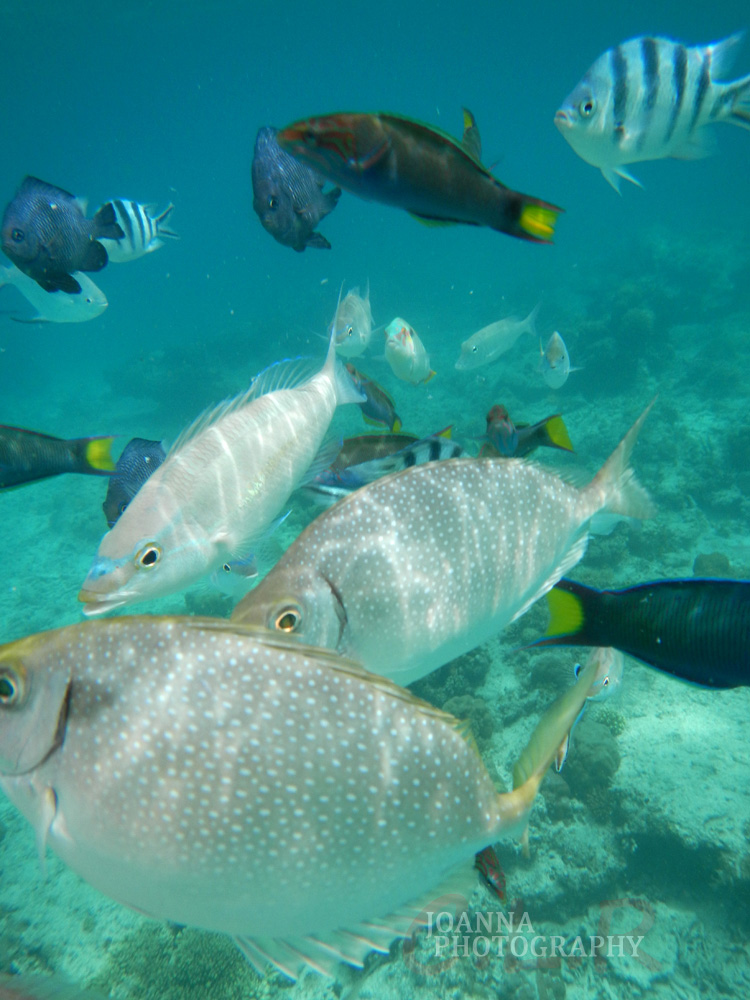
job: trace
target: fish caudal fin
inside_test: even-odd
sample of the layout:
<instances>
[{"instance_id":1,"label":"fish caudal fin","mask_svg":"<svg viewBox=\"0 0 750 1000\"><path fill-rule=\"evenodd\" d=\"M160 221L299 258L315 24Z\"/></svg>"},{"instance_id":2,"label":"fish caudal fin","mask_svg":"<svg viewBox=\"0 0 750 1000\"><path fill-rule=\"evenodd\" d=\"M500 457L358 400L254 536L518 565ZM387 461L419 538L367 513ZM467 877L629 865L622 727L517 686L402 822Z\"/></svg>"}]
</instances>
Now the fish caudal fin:
<instances>
[{"instance_id":1,"label":"fish caudal fin","mask_svg":"<svg viewBox=\"0 0 750 1000\"><path fill-rule=\"evenodd\" d=\"M116 466L111 453L111 448L115 438L111 436L85 439L81 442L83 460L85 467L82 471L97 474L106 474L116 471Z\"/></svg>"},{"instance_id":2,"label":"fish caudal fin","mask_svg":"<svg viewBox=\"0 0 750 1000\"><path fill-rule=\"evenodd\" d=\"M522 205L517 224L517 228L513 235L534 242L551 243L558 217L565 210L551 204L523 195L519 195Z\"/></svg>"},{"instance_id":3,"label":"fish caudal fin","mask_svg":"<svg viewBox=\"0 0 750 1000\"><path fill-rule=\"evenodd\" d=\"M549 418L544 425L544 433L546 437L546 443L550 446L573 452L574 448L563 420L558 414Z\"/></svg>"},{"instance_id":4,"label":"fish caudal fin","mask_svg":"<svg viewBox=\"0 0 750 1000\"><path fill-rule=\"evenodd\" d=\"M529 645L534 646L557 645L572 645L595 646L608 644L598 633L597 624L602 622L602 615L598 608L599 591L567 579L563 579L546 594L550 620L543 637Z\"/></svg>"},{"instance_id":5,"label":"fish caudal fin","mask_svg":"<svg viewBox=\"0 0 750 1000\"><path fill-rule=\"evenodd\" d=\"M631 454L641 428L655 401L655 398L648 405L588 486L582 492L598 495L599 504L595 512L602 511L641 519L653 516L655 508L653 503L645 489L638 482L634 472L629 464Z\"/></svg>"},{"instance_id":6,"label":"fish caudal fin","mask_svg":"<svg viewBox=\"0 0 750 1000\"><path fill-rule=\"evenodd\" d=\"M750 130L750 75L735 82L728 87L727 94L730 99L729 111L725 121Z\"/></svg>"},{"instance_id":7,"label":"fish caudal fin","mask_svg":"<svg viewBox=\"0 0 750 1000\"><path fill-rule=\"evenodd\" d=\"M528 816L542 779L553 762L557 759L561 745L566 741L590 693L597 669L596 663L592 661L581 671L575 684L560 696L542 716L513 770L513 791L499 795L500 826L512 824L522 828L522 840L526 847Z\"/></svg>"}]
</instances>

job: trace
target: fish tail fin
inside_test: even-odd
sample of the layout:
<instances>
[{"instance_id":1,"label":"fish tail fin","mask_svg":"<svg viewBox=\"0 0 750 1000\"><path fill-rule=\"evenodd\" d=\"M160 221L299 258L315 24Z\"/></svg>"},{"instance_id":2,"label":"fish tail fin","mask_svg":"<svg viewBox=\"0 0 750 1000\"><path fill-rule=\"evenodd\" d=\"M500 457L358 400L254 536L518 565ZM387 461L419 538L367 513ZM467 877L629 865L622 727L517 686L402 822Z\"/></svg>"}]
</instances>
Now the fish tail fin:
<instances>
[{"instance_id":1,"label":"fish tail fin","mask_svg":"<svg viewBox=\"0 0 750 1000\"><path fill-rule=\"evenodd\" d=\"M750 130L750 74L732 84L728 92L731 99L729 114L726 120L731 123Z\"/></svg>"},{"instance_id":2,"label":"fish tail fin","mask_svg":"<svg viewBox=\"0 0 750 1000\"><path fill-rule=\"evenodd\" d=\"M105 436L85 439L81 442L82 446L82 456L86 469L82 470L97 474L107 474L115 471L116 467L111 452L112 444L115 440L114 436Z\"/></svg>"},{"instance_id":3,"label":"fish tail fin","mask_svg":"<svg viewBox=\"0 0 750 1000\"><path fill-rule=\"evenodd\" d=\"M400 417L395 413L392 425L390 429L392 433L399 433L401 430L403 425Z\"/></svg>"},{"instance_id":4,"label":"fish tail fin","mask_svg":"<svg viewBox=\"0 0 750 1000\"><path fill-rule=\"evenodd\" d=\"M531 736L530 740L518 759L513 770L513 791L498 795L499 827L515 826L521 833L522 841L526 846L528 817L542 779L557 756L561 746L568 736L590 692L596 674L597 664L591 661L580 673L576 683L555 700L543 715Z\"/></svg>"},{"instance_id":5,"label":"fish tail fin","mask_svg":"<svg viewBox=\"0 0 750 1000\"><path fill-rule=\"evenodd\" d=\"M564 210L556 206L532 197L520 194L520 211L515 230L512 234L532 242L551 243L558 217Z\"/></svg>"},{"instance_id":6,"label":"fish tail fin","mask_svg":"<svg viewBox=\"0 0 750 1000\"><path fill-rule=\"evenodd\" d=\"M566 425L560 415L554 415L545 422L543 430L547 440L548 445L564 450L573 452L574 450Z\"/></svg>"},{"instance_id":7,"label":"fish tail fin","mask_svg":"<svg viewBox=\"0 0 750 1000\"><path fill-rule=\"evenodd\" d=\"M598 509L628 517L645 518L653 516L654 506L646 490L640 485L629 463L631 454L641 428L655 401L655 397L645 409L584 491L598 497Z\"/></svg>"},{"instance_id":8,"label":"fish tail fin","mask_svg":"<svg viewBox=\"0 0 750 1000\"><path fill-rule=\"evenodd\" d=\"M524 332L528 333L535 338L538 336L536 328L536 320L541 307L541 301L534 308L524 322Z\"/></svg>"},{"instance_id":9,"label":"fish tail fin","mask_svg":"<svg viewBox=\"0 0 750 1000\"><path fill-rule=\"evenodd\" d=\"M567 579L563 579L545 595L547 601L550 618L547 628L543 636L529 645L529 647L555 645L576 645L589 646L608 645L598 633L596 624L602 620L601 592L595 589Z\"/></svg>"},{"instance_id":10,"label":"fish tail fin","mask_svg":"<svg viewBox=\"0 0 750 1000\"><path fill-rule=\"evenodd\" d=\"M169 203L161 213L152 220L155 225L156 231L160 237L166 237L174 239L180 239L179 235L165 225L175 208L174 203Z\"/></svg>"}]
</instances>

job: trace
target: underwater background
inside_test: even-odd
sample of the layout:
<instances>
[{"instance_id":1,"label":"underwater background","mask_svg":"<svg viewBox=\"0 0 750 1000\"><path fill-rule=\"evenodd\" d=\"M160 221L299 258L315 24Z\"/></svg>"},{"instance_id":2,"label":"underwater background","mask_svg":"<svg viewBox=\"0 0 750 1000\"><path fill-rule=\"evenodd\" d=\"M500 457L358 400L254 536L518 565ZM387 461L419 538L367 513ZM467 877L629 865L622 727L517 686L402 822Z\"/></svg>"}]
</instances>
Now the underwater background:
<instances>
[{"instance_id":1,"label":"underwater background","mask_svg":"<svg viewBox=\"0 0 750 1000\"><path fill-rule=\"evenodd\" d=\"M0 290L0 422L70 438L102 434L170 440L206 407L240 391L261 368L283 357L322 356L340 285L369 287L375 324L404 316L424 340L437 375L417 387L396 380L374 347L356 363L392 393L406 429L424 436L452 422L457 435L480 436L489 406L503 402L517 422L563 413L576 456L552 457L557 467L593 474L649 400L659 394L634 455L633 466L659 507L654 520L595 537L572 577L602 588L673 576L750 576L750 419L748 415L750 312L750 136L741 129L715 126L720 151L701 161L660 160L634 166L643 191L624 181L621 197L567 145L553 125L554 112L597 56L616 43L640 34L666 35L690 45L714 42L748 26L747 4L487 2L274 3L68 2L0 2L1 200L9 202L24 175L33 174L98 204L115 197L176 207L170 223L182 238L126 267L110 266L94 277L110 301L105 314L88 324L21 325L9 315L28 307L14 288ZM530 859L511 843L500 849L510 901L522 902L538 934L592 934L610 921L643 935L647 960L590 959L552 964L464 958L437 970L425 954L404 958L400 944L331 982L310 974L294 985L274 971L259 978L227 938L151 922L102 897L50 855L42 877L30 826L3 800L0 804L0 972L46 973L118 998L361 997L741 997L750 994L750 798L747 780L747 688L719 692L690 687L629 661L617 698L586 711L564 772L546 779L532 815ZM481 129L485 161L504 183L564 207L552 248L524 243L482 228L425 228L402 212L346 194L319 227L333 248L296 253L272 240L253 213L250 167L257 128L336 110L390 110L461 134L461 106L471 108ZM106 525L101 509L107 480L65 475L0 496L0 640L80 621L77 593ZM546 611L539 605L497 639L419 683L418 694L471 720L485 762L503 783L541 711L572 678L577 650L518 650L544 631ZM541 378L538 343L524 339L492 366L465 373L453 369L463 339L506 314L526 315L539 302L540 337L561 331L577 371L555 392ZM207 586L138 606L134 612L230 614L232 600ZM341 435L365 431L360 415L350 406L335 416ZM750 41L744 40L731 77L750 73ZM286 544L306 522L304 509L284 525ZM494 909L488 890L478 887L474 907Z\"/></svg>"}]
</instances>

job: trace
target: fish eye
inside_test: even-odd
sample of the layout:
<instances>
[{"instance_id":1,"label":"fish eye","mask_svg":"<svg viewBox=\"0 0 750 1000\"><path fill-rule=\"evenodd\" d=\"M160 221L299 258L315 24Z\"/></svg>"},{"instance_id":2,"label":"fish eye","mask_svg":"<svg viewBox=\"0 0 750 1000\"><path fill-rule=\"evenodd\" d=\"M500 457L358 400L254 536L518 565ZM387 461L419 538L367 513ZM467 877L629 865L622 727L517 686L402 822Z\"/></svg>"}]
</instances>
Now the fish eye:
<instances>
[{"instance_id":1,"label":"fish eye","mask_svg":"<svg viewBox=\"0 0 750 1000\"><path fill-rule=\"evenodd\" d=\"M22 679L15 668L4 666L0 668L0 707L13 707L20 701L23 691Z\"/></svg>"},{"instance_id":2,"label":"fish eye","mask_svg":"<svg viewBox=\"0 0 750 1000\"><path fill-rule=\"evenodd\" d=\"M295 605L291 605L283 608L276 614L274 621L274 628L279 631L287 633L291 633L298 630L302 622L302 613L300 608Z\"/></svg>"},{"instance_id":3,"label":"fish eye","mask_svg":"<svg viewBox=\"0 0 750 1000\"><path fill-rule=\"evenodd\" d=\"M574 674L576 678L578 677L580 673L582 668L582 664L580 663L576 663L574 667Z\"/></svg>"},{"instance_id":4,"label":"fish eye","mask_svg":"<svg viewBox=\"0 0 750 1000\"><path fill-rule=\"evenodd\" d=\"M346 336L350 338L353 334L353 327L354 326L350 325L346 328Z\"/></svg>"},{"instance_id":5,"label":"fish eye","mask_svg":"<svg viewBox=\"0 0 750 1000\"><path fill-rule=\"evenodd\" d=\"M25 238L24 231L18 228L14 228L11 233L11 237L14 242L18 243L22 242Z\"/></svg>"},{"instance_id":6,"label":"fish eye","mask_svg":"<svg viewBox=\"0 0 750 1000\"><path fill-rule=\"evenodd\" d=\"M591 116L596 109L596 103L593 97L588 97L579 103L579 111L582 117L587 118Z\"/></svg>"},{"instance_id":7,"label":"fish eye","mask_svg":"<svg viewBox=\"0 0 750 1000\"><path fill-rule=\"evenodd\" d=\"M610 684L610 680L609 676L607 676L603 679L602 683L602 687L606 687Z\"/></svg>"},{"instance_id":8,"label":"fish eye","mask_svg":"<svg viewBox=\"0 0 750 1000\"><path fill-rule=\"evenodd\" d=\"M157 564L161 557L162 552L160 547L154 543L148 543L138 552L135 558L136 568L149 568Z\"/></svg>"},{"instance_id":9,"label":"fish eye","mask_svg":"<svg viewBox=\"0 0 750 1000\"><path fill-rule=\"evenodd\" d=\"M127 501L122 503L120 504L119 511L120 515L122 515L126 509L128 505Z\"/></svg>"},{"instance_id":10,"label":"fish eye","mask_svg":"<svg viewBox=\"0 0 750 1000\"><path fill-rule=\"evenodd\" d=\"M472 353L475 354L478 352L478 347L477 345L473 345L472 348Z\"/></svg>"},{"instance_id":11,"label":"fish eye","mask_svg":"<svg viewBox=\"0 0 750 1000\"><path fill-rule=\"evenodd\" d=\"M268 206L271 210L275 210L278 206L278 199L274 196L270 196L268 200Z\"/></svg>"},{"instance_id":12,"label":"fish eye","mask_svg":"<svg viewBox=\"0 0 750 1000\"><path fill-rule=\"evenodd\" d=\"M232 570L231 571L231 567L229 563L225 563L222 565L222 569L225 573L230 574Z\"/></svg>"}]
</instances>

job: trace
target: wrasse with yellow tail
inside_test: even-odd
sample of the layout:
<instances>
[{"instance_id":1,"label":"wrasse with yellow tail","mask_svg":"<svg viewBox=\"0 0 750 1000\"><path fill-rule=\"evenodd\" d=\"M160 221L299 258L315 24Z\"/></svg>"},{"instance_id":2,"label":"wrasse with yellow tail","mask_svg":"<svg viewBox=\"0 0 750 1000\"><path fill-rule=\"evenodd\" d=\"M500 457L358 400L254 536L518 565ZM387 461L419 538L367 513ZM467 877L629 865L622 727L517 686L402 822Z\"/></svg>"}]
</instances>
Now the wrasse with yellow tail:
<instances>
[{"instance_id":1,"label":"wrasse with yellow tail","mask_svg":"<svg viewBox=\"0 0 750 1000\"><path fill-rule=\"evenodd\" d=\"M359 196L401 208L428 224L461 223L487 227L522 239L544 243L551 242L560 208L540 199L514 191L497 180L478 158L479 138L473 116L464 110L465 139L459 141L442 131L410 118L388 113L338 113L295 121L279 132L278 141L283 148L333 182Z\"/></svg>"},{"instance_id":2,"label":"wrasse with yellow tail","mask_svg":"<svg viewBox=\"0 0 750 1000\"><path fill-rule=\"evenodd\" d=\"M657 581L619 590L597 590L567 579L562 580L546 594L552 618L544 636L532 645L612 646L648 665L685 681L710 688L731 688L750 685L750 581L690 578Z\"/></svg>"},{"instance_id":3,"label":"wrasse with yellow tail","mask_svg":"<svg viewBox=\"0 0 750 1000\"><path fill-rule=\"evenodd\" d=\"M568 451L574 450L566 427L560 415L556 414L530 425L525 423L514 424L505 406L495 404L486 415L486 442L480 450L480 457L524 457L540 446L550 447Z\"/></svg>"},{"instance_id":4,"label":"wrasse with yellow tail","mask_svg":"<svg viewBox=\"0 0 750 1000\"><path fill-rule=\"evenodd\" d=\"M93 437L67 440L23 428L0 425L0 491L66 473L75 473L95 475L111 475L116 467L110 451L114 437Z\"/></svg>"}]
</instances>

